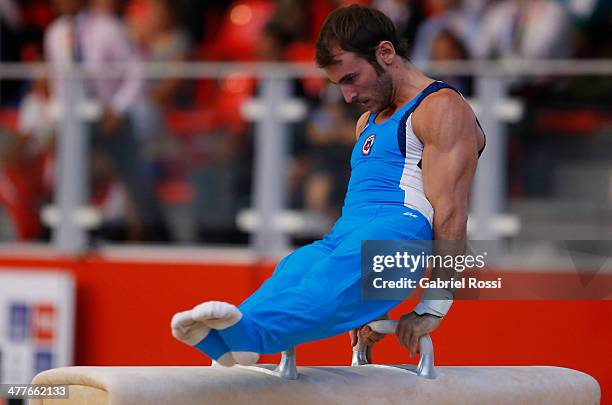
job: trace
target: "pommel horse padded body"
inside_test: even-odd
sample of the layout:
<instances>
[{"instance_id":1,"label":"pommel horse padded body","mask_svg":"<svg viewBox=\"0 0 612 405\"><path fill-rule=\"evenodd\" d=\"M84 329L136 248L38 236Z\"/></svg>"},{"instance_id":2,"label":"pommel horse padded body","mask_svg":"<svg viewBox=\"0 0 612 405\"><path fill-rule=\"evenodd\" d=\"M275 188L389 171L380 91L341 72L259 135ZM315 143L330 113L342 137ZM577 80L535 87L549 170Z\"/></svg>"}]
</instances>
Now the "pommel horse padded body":
<instances>
[{"instance_id":1,"label":"pommel horse padded body","mask_svg":"<svg viewBox=\"0 0 612 405\"><path fill-rule=\"evenodd\" d=\"M307 404L492 404L599 404L600 394L598 383L589 375L570 369L542 366L518 367L437 367L438 377L434 380L421 378L399 366L393 367L368 365L336 367L298 367L300 375L297 380L287 380L246 367L74 367L54 369L39 374L32 382L43 384L69 384L69 399L45 400L32 400L31 405L125 405L250 404L254 405Z\"/></svg>"},{"instance_id":2,"label":"pommel horse padded body","mask_svg":"<svg viewBox=\"0 0 612 405\"><path fill-rule=\"evenodd\" d=\"M78 404L97 405L171 405L246 404L255 405L306 404L476 404L600 404L600 391L598 383L591 376L575 370L549 366L493 367L434 367L433 343L428 335L420 338L420 365L381 365L367 364L364 346L359 342L353 354L353 366L295 367L295 350L284 351L280 366L269 365L222 367L72 367L49 370L38 374L32 383L69 385L69 399L33 400L31 405L74 405ZM372 329L381 333L393 333L398 322L385 320L369 323Z\"/></svg>"}]
</instances>

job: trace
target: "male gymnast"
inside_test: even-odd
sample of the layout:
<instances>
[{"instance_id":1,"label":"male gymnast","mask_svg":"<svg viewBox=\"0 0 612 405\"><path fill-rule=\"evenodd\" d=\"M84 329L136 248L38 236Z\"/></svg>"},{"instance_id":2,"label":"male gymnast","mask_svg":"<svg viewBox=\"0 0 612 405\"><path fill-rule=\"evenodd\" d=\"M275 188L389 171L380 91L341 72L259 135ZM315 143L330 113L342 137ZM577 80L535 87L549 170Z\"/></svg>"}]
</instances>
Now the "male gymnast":
<instances>
[{"instance_id":1,"label":"male gymnast","mask_svg":"<svg viewBox=\"0 0 612 405\"><path fill-rule=\"evenodd\" d=\"M261 354L277 353L301 343L321 339L351 331L354 345L356 332L361 326L381 317L402 301L395 300L361 300L361 240L450 240L465 240L469 193L479 157L485 145L484 135L471 108L457 91L445 83L427 77L408 61L406 43L399 39L392 22L381 12L364 6L353 5L332 11L322 26L316 46L316 60L331 81L339 86L346 102L360 104L366 111L357 122L355 145L351 157L351 176L341 215L329 233L320 240L296 250L281 261L270 278L238 307L225 302L209 301L174 315L171 325L174 338L194 347L224 366L255 364ZM396 333L401 343L415 353L419 337L434 331L452 304L452 291L443 291L442 299L422 299L412 312L402 317ZM361 332L369 345L375 342L378 336L364 328Z\"/></svg>"}]
</instances>

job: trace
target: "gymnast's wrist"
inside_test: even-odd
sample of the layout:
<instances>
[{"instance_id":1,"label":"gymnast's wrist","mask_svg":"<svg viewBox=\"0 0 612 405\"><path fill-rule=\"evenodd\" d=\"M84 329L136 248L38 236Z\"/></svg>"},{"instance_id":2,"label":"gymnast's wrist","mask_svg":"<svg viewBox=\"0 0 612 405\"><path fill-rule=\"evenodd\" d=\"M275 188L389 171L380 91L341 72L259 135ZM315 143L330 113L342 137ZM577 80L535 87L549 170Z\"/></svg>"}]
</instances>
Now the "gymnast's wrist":
<instances>
[{"instance_id":1,"label":"gymnast's wrist","mask_svg":"<svg viewBox=\"0 0 612 405\"><path fill-rule=\"evenodd\" d=\"M449 311L453 301L451 300L426 300L419 302L413 311L419 315L429 314L441 318L443 318Z\"/></svg>"},{"instance_id":2,"label":"gymnast's wrist","mask_svg":"<svg viewBox=\"0 0 612 405\"><path fill-rule=\"evenodd\" d=\"M421 298L421 300L414 309L413 312L417 313L418 315L429 314L442 318L449 312L453 302L453 296L452 292L444 289L435 288L433 289L426 289Z\"/></svg>"}]
</instances>

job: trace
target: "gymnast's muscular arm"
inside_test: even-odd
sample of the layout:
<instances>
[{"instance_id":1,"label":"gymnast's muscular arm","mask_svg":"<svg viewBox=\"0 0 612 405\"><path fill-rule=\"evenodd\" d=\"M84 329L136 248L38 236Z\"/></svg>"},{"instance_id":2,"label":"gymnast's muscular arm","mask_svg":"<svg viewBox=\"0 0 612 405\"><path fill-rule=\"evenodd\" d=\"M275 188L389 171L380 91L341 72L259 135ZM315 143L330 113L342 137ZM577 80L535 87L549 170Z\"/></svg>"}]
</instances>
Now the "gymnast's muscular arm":
<instances>
[{"instance_id":1,"label":"gymnast's muscular arm","mask_svg":"<svg viewBox=\"0 0 612 405\"><path fill-rule=\"evenodd\" d=\"M422 162L422 174L426 196L434 208L433 232L435 240L466 240L466 233L469 195L478 160L478 151L484 140L483 134L478 125L473 111L464 99L452 90L441 90L425 99L413 115L412 120L413 130L424 146Z\"/></svg>"},{"instance_id":2,"label":"gymnast's muscular arm","mask_svg":"<svg viewBox=\"0 0 612 405\"><path fill-rule=\"evenodd\" d=\"M422 161L422 171L425 193L434 210L433 231L435 240L454 241L466 241L466 235L469 195L477 164L479 147L484 141L484 136L477 123L473 112L465 100L452 90L442 90L426 98L412 116L412 128L424 146ZM396 334L401 344L409 349L413 355L416 353L420 336L427 334L437 328L442 318L426 313L422 315L412 312L401 317ZM463 243L434 244L434 254L463 254ZM437 269L433 269L432 279L448 280L455 275L453 269ZM452 297L453 291L448 291L448 296Z\"/></svg>"}]
</instances>

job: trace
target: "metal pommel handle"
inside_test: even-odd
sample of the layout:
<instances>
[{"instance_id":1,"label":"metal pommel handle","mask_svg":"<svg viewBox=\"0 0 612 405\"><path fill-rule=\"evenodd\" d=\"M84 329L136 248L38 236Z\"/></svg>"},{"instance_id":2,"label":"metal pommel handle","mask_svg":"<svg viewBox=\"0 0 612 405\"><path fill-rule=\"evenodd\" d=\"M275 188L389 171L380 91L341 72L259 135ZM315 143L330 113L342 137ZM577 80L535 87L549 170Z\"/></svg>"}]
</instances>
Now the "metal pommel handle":
<instances>
[{"instance_id":1,"label":"metal pommel handle","mask_svg":"<svg viewBox=\"0 0 612 405\"><path fill-rule=\"evenodd\" d=\"M281 360L278 366L275 371L281 378L288 380L294 380L298 378L298 373L296 365L296 359L295 348L291 348L284 352L283 350Z\"/></svg>"},{"instance_id":2,"label":"metal pommel handle","mask_svg":"<svg viewBox=\"0 0 612 405\"><path fill-rule=\"evenodd\" d=\"M432 340L429 335L420 336L419 343L420 360L416 369L416 374L421 377L428 379L436 379L436 374L434 364L434 352ZM386 334L396 333L398 321L388 320L380 320L371 322L367 325L375 332ZM358 342L353 348L352 366L355 366L368 364L366 353L367 348L358 335Z\"/></svg>"}]
</instances>

